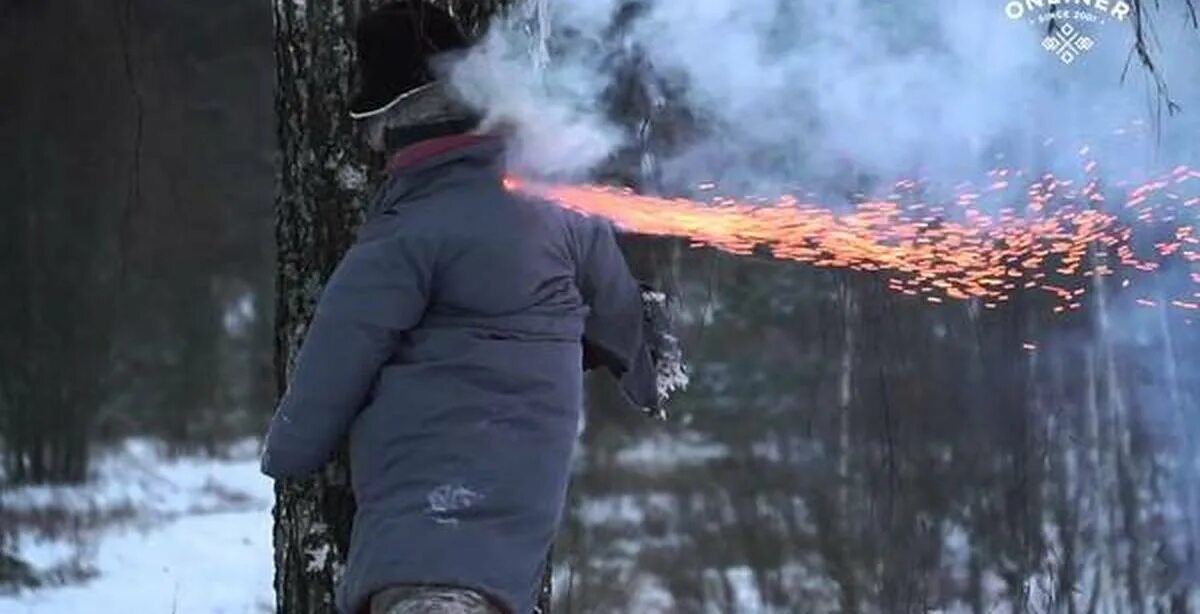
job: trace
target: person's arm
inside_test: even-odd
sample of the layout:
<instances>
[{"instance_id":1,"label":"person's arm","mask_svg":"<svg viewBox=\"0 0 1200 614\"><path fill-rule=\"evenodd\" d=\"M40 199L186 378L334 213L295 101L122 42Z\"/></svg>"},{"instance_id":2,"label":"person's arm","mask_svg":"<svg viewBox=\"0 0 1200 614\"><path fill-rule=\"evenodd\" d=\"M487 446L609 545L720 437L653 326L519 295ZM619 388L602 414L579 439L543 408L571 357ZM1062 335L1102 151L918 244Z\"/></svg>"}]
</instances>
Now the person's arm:
<instances>
[{"instance_id":1,"label":"person's arm","mask_svg":"<svg viewBox=\"0 0 1200 614\"><path fill-rule=\"evenodd\" d=\"M591 310L585 324L584 340L585 368L605 367L617 378L622 391L629 401L640 408L657 412L659 408L655 369L645 337L645 321L641 287L631 273L615 240L611 224L597 218L589 218L586 224L581 248L582 258L579 275L579 283L582 297Z\"/></svg>"},{"instance_id":2,"label":"person's arm","mask_svg":"<svg viewBox=\"0 0 1200 614\"><path fill-rule=\"evenodd\" d=\"M325 286L298 355L288 388L277 408L269 428L261 468L270 477L295 477L314 472L329 460L370 393L380 369L395 347L397 337L417 324L426 309L432 272L430 250L412 239L394 233L381 237L360 236L360 240L347 252Z\"/></svg>"}]
</instances>

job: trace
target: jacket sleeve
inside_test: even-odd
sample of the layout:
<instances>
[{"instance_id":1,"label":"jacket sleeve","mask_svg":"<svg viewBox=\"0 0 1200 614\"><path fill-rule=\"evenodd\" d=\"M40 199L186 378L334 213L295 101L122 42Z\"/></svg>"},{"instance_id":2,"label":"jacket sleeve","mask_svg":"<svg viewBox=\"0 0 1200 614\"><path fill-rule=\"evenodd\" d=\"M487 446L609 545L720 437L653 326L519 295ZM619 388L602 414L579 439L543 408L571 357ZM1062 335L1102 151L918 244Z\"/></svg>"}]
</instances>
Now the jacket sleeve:
<instances>
[{"instance_id":1,"label":"jacket sleeve","mask_svg":"<svg viewBox=\"0 0 1200 614\"><path fill-rule=\"evenodd\" d=\"M658 404L654 368L649 349L645 343L644 314L640 285L632 275L615 240L611 224L596 218L588 218L581 251L583 255L579 275L579 287L584 300L591 310L585 323L584 340L585 369L603 365L616 377L623 393L630 402L644 410L658 410Z\"/></svg>"},{"instance_id":2,"label":"jacket sleeve","mask_svg":"<svg viewBox=\"0 0 1200 614\"><path fill-rule=\"evenodd\" d=\"M379 238L360 240L345 254L324 288L297 357L285 394L279 403L268 430L261 466L263 472L272 477L295 477L315 472L329 460L370 393L379 371L395 347L397 336L419 323L428 302L433 256L412 239L393 234Z\"/></svg>"}]
</instances>

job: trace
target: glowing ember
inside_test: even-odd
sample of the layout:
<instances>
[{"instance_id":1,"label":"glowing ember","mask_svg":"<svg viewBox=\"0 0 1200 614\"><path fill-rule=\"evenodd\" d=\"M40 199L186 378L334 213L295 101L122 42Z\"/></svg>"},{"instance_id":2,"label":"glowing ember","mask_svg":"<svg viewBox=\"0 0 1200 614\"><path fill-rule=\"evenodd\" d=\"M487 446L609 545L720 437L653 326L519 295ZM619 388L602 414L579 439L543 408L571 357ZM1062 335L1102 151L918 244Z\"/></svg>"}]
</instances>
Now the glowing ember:
<instances>
[{"instance_id":1,"label":"glowing ember","mask_svg":"<svg viewBox=\"0 0 1200 614\"><path fill-rule=\"evenodd\" d=\"M1055 314L1078 310L1093 278L1122 272L1126 278L1132 272L1154 273L1170 260L1182 261L1186 267L1200 260L1200 242L1190 222L1200 208L1200 197L1185 197L1178 192L1189 185L1200 185L1200 172L1181 165L1170 173L1129 189L1120 209L1107 208L1100 181L1094 178L1081 185L1048 174L1025 184L1013 180L1025 174L1011 169L993 169L984 185L959 184L956 197L941 205L922 201L920 181L899 180L885 199L863 201L847 212L787 197L763 205L715 195L709 202L639 195L627 189L588 185L542 185L509 177L507 187L551 200L573 210L609 218L622 229L641 234L686 237L694 244L737 254L766 250L774 257L833 267L883 273L891 290L940 304L945 299L976 299L992 310L1021 289L1038 289L1050 294ZM1162 301L1175 308L1195 310L1200 292ZM1151 245L1154 253L1143 258L1136 251ZM1136 303L1156 307L1160 301L1143 298ZM1023 210L1000 204L1025 202ZM715 184L704 183L701 190L715 190ZM1095 169L1095 162L1085 164L1089 174ZM1200 286L1200 275L1192 274L1191 280Z\"/></svg>"}]
</instances>

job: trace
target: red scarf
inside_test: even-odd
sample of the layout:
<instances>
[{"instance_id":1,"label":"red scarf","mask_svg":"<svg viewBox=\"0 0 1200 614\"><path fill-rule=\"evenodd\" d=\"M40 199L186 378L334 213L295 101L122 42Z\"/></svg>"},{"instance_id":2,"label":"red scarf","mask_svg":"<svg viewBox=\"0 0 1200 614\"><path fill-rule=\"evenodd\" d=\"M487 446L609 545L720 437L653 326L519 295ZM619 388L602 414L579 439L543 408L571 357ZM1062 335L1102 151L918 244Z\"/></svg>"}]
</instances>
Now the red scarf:
<instances>
[{"instance_id":1,"label":"red scarf","mask_svg":"<svg viewBox=\"0 0 1200 614\"><path fill-rule=\"evenodd\" d=\"M423 161L441 154L480 143L490 138L479 134L465 133L460 134L424 140L402 148L394 153L387 164L386 169L389 173L396 173Z\"/></svg>"}]
</instances>

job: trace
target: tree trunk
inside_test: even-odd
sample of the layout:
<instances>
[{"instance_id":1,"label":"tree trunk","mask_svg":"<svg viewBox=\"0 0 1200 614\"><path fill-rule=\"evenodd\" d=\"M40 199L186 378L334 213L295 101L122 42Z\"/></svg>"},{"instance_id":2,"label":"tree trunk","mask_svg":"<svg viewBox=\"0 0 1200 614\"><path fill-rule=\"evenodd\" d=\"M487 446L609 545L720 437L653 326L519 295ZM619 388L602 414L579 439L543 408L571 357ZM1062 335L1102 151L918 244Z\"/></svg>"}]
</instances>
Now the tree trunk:
<instances>
[{"instance_id":1,"label":"tree trunk","mask_svg":"<svg viewBox=\"0 0 1200 614\"><path fill-rule=\"evenodd\" d=\"M362 0L342 0L308 3L274 0L277 131L281 156L276 208L277 284L275 352L277 395L282 395L322 285L350 243L368 193L368 163L347 111L352 85L353 24L369 3ZM274 524L276 610L282 614L333 611L334 588L344 562L355 509L344 452L316 478L277 482Z\"/></svg>"},{"instance_id":2,"label":"tree trunk","mask_svg":"<svg viewBox=\"0 0 1200 614\"><path fill-rule=\"evenodd\" d=\"M353 70L354 24L361 15L380 0L336 0L319 3L273 0L277 89L276 94L277 130L281 155L276 210L276 234L278 254L275 352L277 395L282 394L321 288L352 239L375 175L368 151L362 146L347 110L356 75ZM317 478L281 481L277 483L274 530L276 610L283 614L333 611L334 589L344 563L355 509L344 449ZM499 2L464 2L455 2L454 16L463 20L465 29L474 32ZM537 606L542 614L550 611L549 563Z\"/></svg>"}]
</instances>

